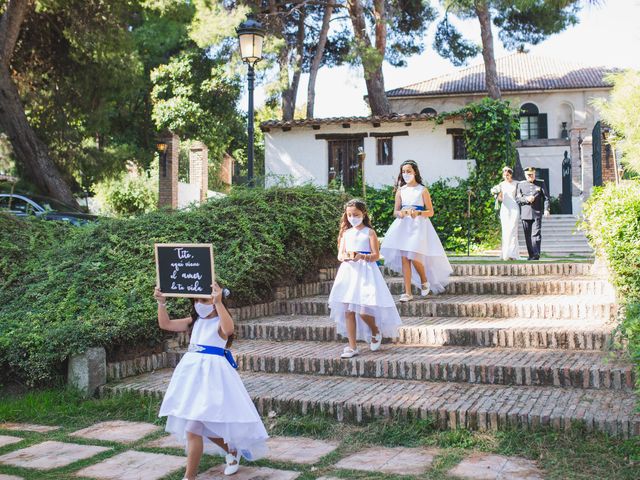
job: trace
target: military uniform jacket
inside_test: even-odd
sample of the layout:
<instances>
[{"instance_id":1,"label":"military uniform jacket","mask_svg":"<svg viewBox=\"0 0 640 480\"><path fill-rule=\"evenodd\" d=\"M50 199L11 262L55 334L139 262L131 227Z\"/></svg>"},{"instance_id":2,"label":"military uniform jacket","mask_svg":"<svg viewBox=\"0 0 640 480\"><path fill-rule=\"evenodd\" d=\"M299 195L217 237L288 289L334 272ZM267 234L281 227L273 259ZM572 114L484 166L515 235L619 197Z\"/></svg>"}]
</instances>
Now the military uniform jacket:
<instances>
[{"instance_id":1,"label":"military uniform jacket","mask_svg":"<svg viewBox=\"0 0 640 480\"><path fill-rule=\"evenodd\" d=\"M544 211L550 209L550 198L545 185L543 181L535 180L533 184L525 180L518 183L516 190L516 200L520 207L520 216L522 220L533 220L537 218L541 218ZM527 197L532 195L535 197L534 201L531 205L527 201Z\"/></svg>"}]
</instances>

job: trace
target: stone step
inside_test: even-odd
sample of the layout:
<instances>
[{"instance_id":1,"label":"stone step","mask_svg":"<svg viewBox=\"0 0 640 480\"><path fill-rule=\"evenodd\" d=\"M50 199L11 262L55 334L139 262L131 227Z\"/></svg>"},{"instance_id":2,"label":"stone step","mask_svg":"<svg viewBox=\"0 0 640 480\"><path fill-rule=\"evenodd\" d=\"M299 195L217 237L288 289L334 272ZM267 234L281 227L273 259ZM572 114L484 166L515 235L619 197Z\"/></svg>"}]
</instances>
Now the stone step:
<instances>
[{"instance_id":1,"label":"stone step","mask_svg":"<svg viewBox=\"0 0 640 480\"><path fill-rule=\"evenodd\" d=\"M564 350L521 350L496 348L492 349L472 347L433 347L406 345L391 345L383 347L377 352L371 352L366 344L360 343L361 355L349 360L339 359L345 344L336 342L291 341L277 342L266 340L248 340L234 344L233 351L240 370L270 373L285 373L432 381L462 382L507 385L542 386L623 390L633 390L635 379L632 365L614 361L605 352L568 352Z\"/></svg>"},{"instance_id":2,"label":"stone step","mask_svg":"<svg viewBox=\"0 0 640 480\"><path fill-rule=\"evenodd\" d=\"M514 319L424 317L404 317L396 342L403 344L442 346L447 345L489 347L524 348L547 348L573 350L606 350L613 342L613 325L606 324L601 320ZM336 341L339 337L336 332L335 323L327 317L315 316L288 316L263 317L262 319L235 323L239 338L279 341L295 340L300 341Z\"/></svg>"},{"instance_id":3,"label":"stone step","mask_svg":"<svg viewBox=\"0 0 640 480\"><path fill-rule=\"evenodd\" d=\"M261 414L291 412L299 414L326 413L342 421L360 422L378 418L388 418L393 416L432 419L439 428L463 428L475 430L496 430L500 428L521 427L533 430L546 426L556 430L568 429L575 423L582 424L587 431L599 431L625 438L640 435L640 414L636 410L636 398L633 392L605 390L532 387L360 378L240 372L246 388ZM100 387L99 393L103 396L133 391L158 398L165 394L173 369L166 369L132 377Z\"/></svg>"},{"instance_id":4,"label":"stone step","mask_svg":"<svg viewBox=\"0 0 640 480\"><path fill-rule=\"evenodd\" d=\"M511 277L518 276L547 276L545 275L570 277L591 275L594 270L593 262L567 262L565 263L553 261L548 262L543 260L535 263L505 263L499 262L477 263L452 263L453 276L465 277L470 276L507 276ZM387 271L388 274L397 276L399 274Z\"/></svg>"},{"instance_id":5,"label":"stone step","mask_svg":"<svg viewBox=\"0 0 640 480\"><path fill-rule=\"evenodd\" d=\"M593 319L612 320L618 308L610 297L557 295L440 295L417 298L410 302L398 302L398 296L394 296L400 316L455 317L507 318L580 319ZM316 315L329 315L328 296L316 296L296 299L282 302L283 314Z\"/></svg>"},{"instance_id":6,"label":"stone step","mask_svg":"<svg viewBox=\"0 0 640 480\"><path fill-rule=\"evenodd\" d=\"M505 277L469 276L465 277L451 277L451 281L446 288L446 294L453 294L528 295L581 295L598 296L607 295L613 298L614 290L610 283L603 279L592 277L567 277L561 276L517 277L513 278ZM399 294L404 293L404 284L402 278L397 277L386 280L392 294ZM333 282L328 282L323 285L322 293L329 294ZM419 293L418 289L414 287L413 291L414 295Z\"/></svg>"}]
</instances>

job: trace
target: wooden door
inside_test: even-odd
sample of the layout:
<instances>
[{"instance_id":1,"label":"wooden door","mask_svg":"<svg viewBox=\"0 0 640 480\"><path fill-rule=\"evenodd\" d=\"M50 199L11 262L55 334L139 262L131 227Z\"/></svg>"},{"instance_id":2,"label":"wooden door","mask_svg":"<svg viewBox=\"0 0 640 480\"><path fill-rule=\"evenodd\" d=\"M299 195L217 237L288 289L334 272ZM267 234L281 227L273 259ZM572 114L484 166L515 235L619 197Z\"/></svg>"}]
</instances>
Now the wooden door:
<instances>
[{"instance_id":1,"label":"wooden door","mask_svg":"<svg viewBox=\"0 0 640 480\"><path fill-rule=\"evenodd\" d=\"M343 139L329 140L328 143L329 156L328 161L328 180L330 184L333 180L339 185L344 185L344 187L352 187L354 184L359 174L359 168L358 149L363 146L363 138L354 138L352 139Z\"/></svg>"}]
</instances>

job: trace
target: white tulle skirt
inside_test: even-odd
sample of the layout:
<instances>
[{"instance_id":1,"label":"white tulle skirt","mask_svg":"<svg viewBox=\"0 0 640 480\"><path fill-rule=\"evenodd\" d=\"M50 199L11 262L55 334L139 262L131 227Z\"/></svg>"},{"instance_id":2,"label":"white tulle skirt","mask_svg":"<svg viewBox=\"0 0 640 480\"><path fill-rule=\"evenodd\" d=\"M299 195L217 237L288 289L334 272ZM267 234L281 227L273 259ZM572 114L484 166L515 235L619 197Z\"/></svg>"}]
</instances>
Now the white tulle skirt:
<instances>
[{"instance_id":1,"label":"white tulle skirt","mask_svg":"<svg viewBox=\"0 0 640 480\"><path fill-rule=\"evenodd\" d=\"M210 441L208 437L223 439L230 449L239 451L247 460L253 460L263 457L267 452L266 442L268 435L260 417L238 374L223 356L187 352L176 367L160 409L159 416L167 416L166 431L174 435L178 440L186 445L187 431L204 437L205 449L208 453L226 454L223 450Z\"/></svg>"},{"instance_id":2,"label":"white tulle skirt","mask_svg":"<svg viewBox=\"0 0 640 480\"><path fill-rule=\"evenodd\" d=\"M356 312L356 340L371 342L371 330L362 319L360 315L369 315L374 317L376 325L384 338L394 338L398 336L398 328L402 323L393 298L376 262L367 262L363 260L348 262L343 262L338 270L332 289L329 296L330 318L336 322L338 335L347 337L345 312Z\"/></svg>"},{"instance_id":3,"label":"white tulle skirt","mask_svg":"<svg viewBox=\"0 0 640 480\"><path fill-rule=\"evenodd\" d=\"M453 272L452 268L437 234L429 218L425 217L418 217L414 219L407 217L402 218L396 218L385 234L381 247L381 253L384 258L384 263L391 271L402 272L402 257L406 257L412 260L422 263L432 292L436 294L442 293L449 282L449 277ZM421 279L415 268L412 268L412 284L421 287Z\"/></svg>"}]
</instances>

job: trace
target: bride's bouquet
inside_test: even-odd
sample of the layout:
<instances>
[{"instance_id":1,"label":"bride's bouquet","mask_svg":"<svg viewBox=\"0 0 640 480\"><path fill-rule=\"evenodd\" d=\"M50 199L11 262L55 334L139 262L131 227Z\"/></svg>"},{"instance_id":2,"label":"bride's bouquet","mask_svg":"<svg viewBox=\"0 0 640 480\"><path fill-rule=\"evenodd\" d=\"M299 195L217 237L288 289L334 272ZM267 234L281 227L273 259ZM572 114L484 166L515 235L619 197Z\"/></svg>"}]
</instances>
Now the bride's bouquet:
<instances>
[{"instance_id":1,"label":"bride's bouquet","mask_svg":"<svg viewBox=\"0 0 640 480\"><path fill-rule=\"evenodd\" d=\"M498 196L501 192L501 187L498 183L498 185L493 186L490 191L491 194L495 197L494 210L498 210L500 209L500 205L499 201Z\"/></svg>"}]
</instances>

